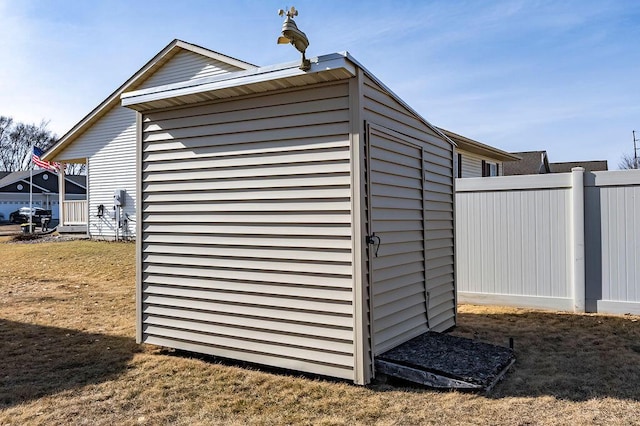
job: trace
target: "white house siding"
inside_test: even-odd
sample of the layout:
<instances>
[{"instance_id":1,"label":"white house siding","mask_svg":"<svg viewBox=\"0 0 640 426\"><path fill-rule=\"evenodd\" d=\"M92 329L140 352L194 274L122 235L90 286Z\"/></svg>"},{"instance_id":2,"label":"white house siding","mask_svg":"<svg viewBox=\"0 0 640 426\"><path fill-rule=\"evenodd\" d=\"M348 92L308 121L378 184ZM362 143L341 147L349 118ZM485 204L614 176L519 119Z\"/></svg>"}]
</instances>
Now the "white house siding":
<instances>
[{"instance_id":1,"label":"white house siding","mask_svg":"<svg viewBox=\"0 0 640 426\"><path fill-rule=\"evenodd\" d=\"M113 195L115 189L124 189L126 193L124 212L134 219L136 214L135 186L135 144L136 138L135 111L120 107L114 107L92 126L75 140L64 152L60 154L58 158L87 158L88 169L87 176L89 194L87 196L89 204L88 232L92 237L112 239L116 236L116 230L115 221L111 219L110 211L113 207ZM131 222L125 230L120 230L118 235L133 236L135 228ZM102 218L96 216L98 205L105 205L105 214Z\"/></svg>"},{"instance_id":2,"label":"white house siding","mask_svg":"<svg viewBox=\"0 0 640 426\"><path fill-rule=\"evenodd\" d=\"M182 50L177 53L165 64L157 71L136 88L141 89L165 85L173 83L193 80L198 78L211 77L232 72L240 71L242 69L224 62L185 50Z\"/></svg>"},{"instance_id":3,"label":"white house siding","mask_svg":"<svg viewBox=\"0 0 640 426\"><path fill-rule=\"evenodd\" d=\"M142 258L141 330L143 342L354 380L352 229L348 83L340 83L160 112L144 114L142 158Z\"/></svg>"},{"instance_id":4,"label":"white house siding","mask_svg":"<svg viewBox=\"0 0 640 426\"><path fill-rule=\"evenodd\" d=\"M365 77L363 88L364 119L369 123L395 130L403 139L421 147L424 170L423 195L420 201L424 210L424 234L423 243L426 280L427 314L412 298L402 299L402 291L410 292L411 283L404 289L399 288L393 297L376 301L375 293L379 278L373 275L374 303L377 309L387 309L380 304L389 304L388 309L400 313L395 318L396 324L374 324L374 333L381 341L374 341L376 353L419 334L427 328L436 331L443 331L455 325L454 251L453 214L453 149L451 144L438 135L393 98L386 90L370 78ZM402 271L406 260L403 256L395 256L385 265L389 270ZM401 191L415 191L413 180L398 177L410 187ZM402 288L403 273L399 272L396 277L398 286ZM375 204L370 216L384 215L384 209L377 213ZM394 327L394 333L384 334L382 328ZM406 270L406 277L410 282L408 275L420 272ZM407 247L416 243L407 239L404 243ZM380 248L381 254L385 249L384 239ZM389 212L399 218L401 208L397 213ZM415 217L416 212L409 209L409 213ZM415 316L419 309L423 310ZM392 338L393 334L400 337Z\"/></svg>"},{"instance_id":5,"label":"white house siding","mask_svg":"<svg viewBox=\"0 0 640 426\"><path fill-rule=\"evenodd\" d=\"M88 165L88 186L89 216L88 231L90 236L96 238L135 237L135 224L130 220L123 229L117 229L114 221L109 213L113 208L113 194L116 189L124 189L126 193L124 212L135 221L136 215L136 111L122 107L117 104L111 108L94 124L57 157L71 159L86 158ZM136 87L142 88L173 83L196 78L216 75L241 70L237 67L191 52L182 50L165 63L160 69ZM99 205L105 205L105 214L102 218L95 216Z\"/></svg>"},{"instance_id":6,"label":"white house siding","mask_svg":"<svg viewBox=\"0 0 640 426\"><path fill-rule=\"evenodd\" d=\"M465 152L461 152L461 178L481 177L483 176L482 171L482 160L481 158Z\"/></svg>"},{"instance_id":7,"label":"white house siding","mask_svg":"<svg viewBox=\"0 0 640 426\"><path fill-rule=\"evenodd\" d=\"M504 172L502 162L500 162L490 158L481 156L464 151L458 151L461 155L462 162L461 169L462 175L459 177L464 178L483 177L482 164L483 159L489 163L498 164L498 175L502 176Z\"/></svg>"}]
</instances>

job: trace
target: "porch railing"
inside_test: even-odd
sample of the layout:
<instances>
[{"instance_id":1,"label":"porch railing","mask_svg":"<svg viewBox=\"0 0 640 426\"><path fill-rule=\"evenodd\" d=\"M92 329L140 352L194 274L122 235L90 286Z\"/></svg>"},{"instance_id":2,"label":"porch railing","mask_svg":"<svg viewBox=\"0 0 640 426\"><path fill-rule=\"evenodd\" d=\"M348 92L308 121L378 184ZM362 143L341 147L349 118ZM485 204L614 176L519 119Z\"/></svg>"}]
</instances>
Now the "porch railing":
<instances>
[{"instance_id":1,"label":"porch railing","mask_svg":"<svg viewBox=\"0 0 640 426\"><path fill-rule=\"evenodd\" d=\"M87 225L87 200L78 200L76 201L63 201L62 222L63 225Z\"/></svg>"}]
</instances>

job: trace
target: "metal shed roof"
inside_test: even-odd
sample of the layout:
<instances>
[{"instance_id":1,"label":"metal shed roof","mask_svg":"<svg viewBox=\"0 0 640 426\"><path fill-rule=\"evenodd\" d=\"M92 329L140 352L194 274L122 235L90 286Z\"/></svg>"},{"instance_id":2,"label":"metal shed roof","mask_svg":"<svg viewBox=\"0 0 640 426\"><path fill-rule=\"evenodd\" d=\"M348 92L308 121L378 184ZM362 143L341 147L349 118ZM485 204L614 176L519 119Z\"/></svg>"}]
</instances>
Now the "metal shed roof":
<instances>
[{"instance_id":1,"label":"metal shed roof","mask_svg":"<svg viewBox=\"0 0 640 426\"><path fill-rule=\"evenodd\" d=\"M320 56L310 59L311 67L307 72L300 69L300 61L251 69L214 77L210 77L123 93L121 99L121 105L141 112L156 109L175 107L244 95L262 93L274 90L298 87L319 83L340 80L354 77L358 69L378 84L393 98L451 145L456 146L456 143L437 127L433 125L413 109L347 52L339 52Z\"/></svg>"},{"instance_id":2,"label":"metal shed roof","mask_svg":"<svg viewBox=\"0 0 640 426\"><path fill-rule=\"evenodd\" d=\"M125 93L121 95L122 105L140 111L184 105L206 101L264 92L344 79L354 77L356 70L356 65L344 54L330 54L311 59L311 68L308 72L299 69L299 62L294 62L236 72L220 76L204 78Z\"/></svg>"}]
</instances>

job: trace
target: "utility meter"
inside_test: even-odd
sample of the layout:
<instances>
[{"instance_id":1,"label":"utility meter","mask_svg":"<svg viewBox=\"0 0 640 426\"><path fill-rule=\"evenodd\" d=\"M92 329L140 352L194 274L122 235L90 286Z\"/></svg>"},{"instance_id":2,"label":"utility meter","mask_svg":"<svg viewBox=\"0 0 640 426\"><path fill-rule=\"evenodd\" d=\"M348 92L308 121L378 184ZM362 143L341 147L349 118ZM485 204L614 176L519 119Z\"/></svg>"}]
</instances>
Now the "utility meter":
<instances>
[{"instance_id":1,"label":"utility meter","mask_svg":"<svg viewBox=\"0 0 640 426\"><path fill-rule=\"evenodd\" d=\"M120 206L118 207L124 206L125 200L125 190L121 189L118 189L114 191L113 201L113 205L116 206Z\"/></svg>"}]
</instances>

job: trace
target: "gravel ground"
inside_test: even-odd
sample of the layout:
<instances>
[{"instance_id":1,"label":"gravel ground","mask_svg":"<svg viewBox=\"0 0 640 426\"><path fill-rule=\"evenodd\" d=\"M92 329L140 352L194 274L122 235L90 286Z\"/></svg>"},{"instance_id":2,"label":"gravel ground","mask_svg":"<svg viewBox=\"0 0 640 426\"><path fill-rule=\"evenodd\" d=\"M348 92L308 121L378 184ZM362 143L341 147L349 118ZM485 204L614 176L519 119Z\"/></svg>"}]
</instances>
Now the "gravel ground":
<instances>
[{"instance_id":1,"label":"gravel ground","mask_svg":"<svg viewBox=\"0 0 640 426\"><path fill-rule=\"evenodd\" d=\"M33 235L23 234L20 225L6 223L2 223L0 226L0 236L5 236L14 237L8 242L13 243L18 243L31 244L45 242L60 242L81 239L87 239L86 235L60 235L56 232L42 233L38 227Z\"/></svg>"}]
</instances>

